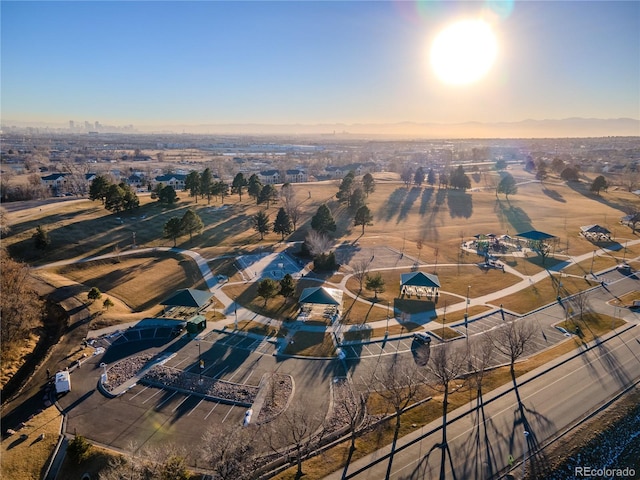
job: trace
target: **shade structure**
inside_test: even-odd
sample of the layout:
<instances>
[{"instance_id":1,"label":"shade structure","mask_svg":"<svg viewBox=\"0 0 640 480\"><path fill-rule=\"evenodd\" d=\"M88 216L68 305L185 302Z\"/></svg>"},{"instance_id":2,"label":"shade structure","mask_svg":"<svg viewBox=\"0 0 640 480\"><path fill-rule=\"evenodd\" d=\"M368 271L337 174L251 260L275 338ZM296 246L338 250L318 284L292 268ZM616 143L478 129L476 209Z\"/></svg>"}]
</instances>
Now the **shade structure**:
<instances>
[{"instance_id":1,"label":"shade structure","mask_svg":"<svg viewBox=\"0 0 640 480\"><path fill-rule=\"evenodd\" d=\"M210 292L193 289L183 289L178 291L162 302L161 305L166 306L172 306L196 308L200 309L206 305L214 295Z\"/></svg>"},{"instance_id":2,"label":"shade structure","mask_svg":"<svg viewBox=\"0 0 640 480\"><path fill-rule=\"evenodd\" d=\"M555 238L555 236L541 231L532 230L527 232L519 233L514 236L518 237L523 238L534 241L543 241L548 239Z\"/></svg>"},{"instance_id":3,"label":"shade structure","mask_svg":"<svg viewBox=\"0 0 640 480\"><path fill-rule=\"evenodd\" d=\"M422 272L411 272L413 273L401 274L401 285L422 287L437 288L441 286L437 275L430 274Z\"/></svg>"},{"instance_id":4,"label":"shade structure","mask_svg":"<svg viewBox=\"0 0 640 480\"><path fill-rule=\"evenodd\" d=\"M419 298L424 296L428 298L439 295L440 282L437 275L430 274L422 272L410 272L412 273L401 274L401 295L415 295Z\"/></svg>"},{"instance_id":5,"label":"shade structure","mask_svg":"<svg viewBox=\"0 0 640 480\"><path fill-rule=\"evenodd\" d=\"M299 299L299 303L326 305L331 305L340 306L342 302L342 297L343 293L342 290L325 287L311 287L303 290Z\"/></svg>"},{"instance_id":6,"label":"shade structure","mask_svg":"<svg viewBox=\"0 0 640 480\"><path fill-rule=\"evenodd\" d=\"M607 228L594 224L596 225L592 225L584 226L580 227L582 232L585 233L598 234L607 235L611 233Z\"/></svg>"}]
</instances>

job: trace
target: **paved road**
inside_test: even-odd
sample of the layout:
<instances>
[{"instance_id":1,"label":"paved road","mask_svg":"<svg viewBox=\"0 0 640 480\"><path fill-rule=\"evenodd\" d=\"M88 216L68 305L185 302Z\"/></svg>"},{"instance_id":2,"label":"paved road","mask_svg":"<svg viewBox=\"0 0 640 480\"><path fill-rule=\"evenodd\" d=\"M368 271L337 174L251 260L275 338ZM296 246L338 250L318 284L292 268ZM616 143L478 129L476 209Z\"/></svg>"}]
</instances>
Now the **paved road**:
<instances>
[{"instance_id":1,"label":"paved road","mask_svg":"<svg viewBox=\"0 0 640 480\"><path fill-rule=\"evenodd\" d=\"M485 396L484 419L479 421L477 410L469 414L476 403L461 407L448 417L458 419L450 423L447 432L449 447L452 453L454 474L448 464L445 478L487 478L509 466L509 455L520 460L525 450L531 452L546 439L565 429L599 407L621 390L640 381L640 327L634 324L627 327L626 331L607 340L579 355L569 354L554 362L555 368L542 374L549 366L544 366L519 378L519 389L523 404L521 411L510 385L502 387ZM394 456L391 479L421 479L436 478L440 468L440 451L436 446L441 439L438 420L401 439L398 452ZM382 459L379 463L350 478L375 479L385 478L388 460L383 458L391 450L388 446L353 463L348 472L356 472L377 459ZM539 476L546 461L540 453L527 460L530 466L534 465ZM339 471L325 477L330 480L341 478ZM530 432L525 446L525 429Z\"/></svg>"}]
</instances>

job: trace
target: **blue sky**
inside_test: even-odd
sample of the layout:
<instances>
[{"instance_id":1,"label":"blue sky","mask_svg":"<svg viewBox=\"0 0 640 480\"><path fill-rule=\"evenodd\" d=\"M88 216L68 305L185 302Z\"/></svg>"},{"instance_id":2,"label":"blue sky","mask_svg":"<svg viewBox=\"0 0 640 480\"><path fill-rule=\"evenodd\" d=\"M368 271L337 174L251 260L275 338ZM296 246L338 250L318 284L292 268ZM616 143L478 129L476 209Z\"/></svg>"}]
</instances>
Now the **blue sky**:
<instances>
[{"instance_id":1,"label":"blue sky","mask_svg":"<svg viewBox=\"0 0 640 480\"><path fill-rule=\"evenodd\" d=\"M70 120L139 125L241 123L281 124L430 122L449 123L471 121L492 122L579 117L614 118L623 117L640 118L640 2L438 2L393 1L251 2L13 2L1 1L1 120L63 122ZM488 17L498 39L498 59L487 76L475 84L455 87L442 84L431 71L428 59L429 45L436 32L456 18Z\"/></svg>"}]
</instances>

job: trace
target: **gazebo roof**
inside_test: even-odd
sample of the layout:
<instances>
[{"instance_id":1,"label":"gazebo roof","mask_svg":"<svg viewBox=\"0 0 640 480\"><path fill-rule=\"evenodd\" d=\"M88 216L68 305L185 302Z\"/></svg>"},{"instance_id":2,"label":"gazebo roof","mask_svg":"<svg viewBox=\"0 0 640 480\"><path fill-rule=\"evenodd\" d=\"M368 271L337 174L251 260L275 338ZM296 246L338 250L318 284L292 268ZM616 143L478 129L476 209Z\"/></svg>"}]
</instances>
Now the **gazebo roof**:
<instances>
[{"instance_id":1,"label":"gazebo roof","mask_svg":"<svg viewBox=\"0 0 640 480\"><path fill-rule=\"evenodd\" d=\"M607 228L603 227L596 224L595 225L591 225L585 226L580 227L582 232L587 233L605 234L609 234L611 233Z\"/></svg>"},{"instance_id":2,"label":"gazebo roof","mask_svg":"<svg viewBox=\"0 0 640 480\"><path fill-rule=\"evenodd\" d=\"M401 285L424 287L439 287L441 286L437 275L434 275L422 272L413 272L411 273L401 274Z\"/></svg>"},{"instance_id":3,"label":"gazebo roof","mask_svg":"<svg viewBox=\"0 0 640 480\"><path fill-rule=\"evenodd\" d=\"M536 241L547 240L555 237L556 236L540 231L533 230L531 231L516 234L515 236L527 239Z\"/></svg>"},{"instance_id":4,"label":"gazebo roof","mask_svg":"<svg viewBox=\"0 0 640 480\"><path fill-rule=\"evenodd\" d=\"M183 289L178 291L161 303L161 305L200 308L206 305L213 296L213 294L209 292L193 289Z\"/></svg>"},{"instance_id":5,"label":"gazebo roof","mask_svg":"<svg viewBox=\"0 0 640 480\"><path fill-rule=\"evenodd\" d=\"M342 301L342 290L324 287L311 287L303 290L299 299L299 303L321 304L326 305L341 305Z\"/></svg>"}]
</instances>

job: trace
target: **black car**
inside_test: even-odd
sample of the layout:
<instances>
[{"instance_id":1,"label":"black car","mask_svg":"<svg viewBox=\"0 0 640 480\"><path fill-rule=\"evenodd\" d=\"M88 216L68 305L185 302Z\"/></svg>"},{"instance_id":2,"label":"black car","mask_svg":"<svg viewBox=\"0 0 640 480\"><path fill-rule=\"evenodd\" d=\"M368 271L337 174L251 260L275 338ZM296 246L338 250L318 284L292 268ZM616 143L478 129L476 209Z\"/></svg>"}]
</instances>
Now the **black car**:
<instances>
[{"instance_id":1,"label":"black car","mask_svg":"<svg viewBox=\"0 0 640 480\"><path fill-rule=\"evenodd\" d=\"M431 338L428 334L421 332L417 333L414 333L413 338L420 343L425 344L427 344L431 342Z\"/></svg>"}]
</instances>

